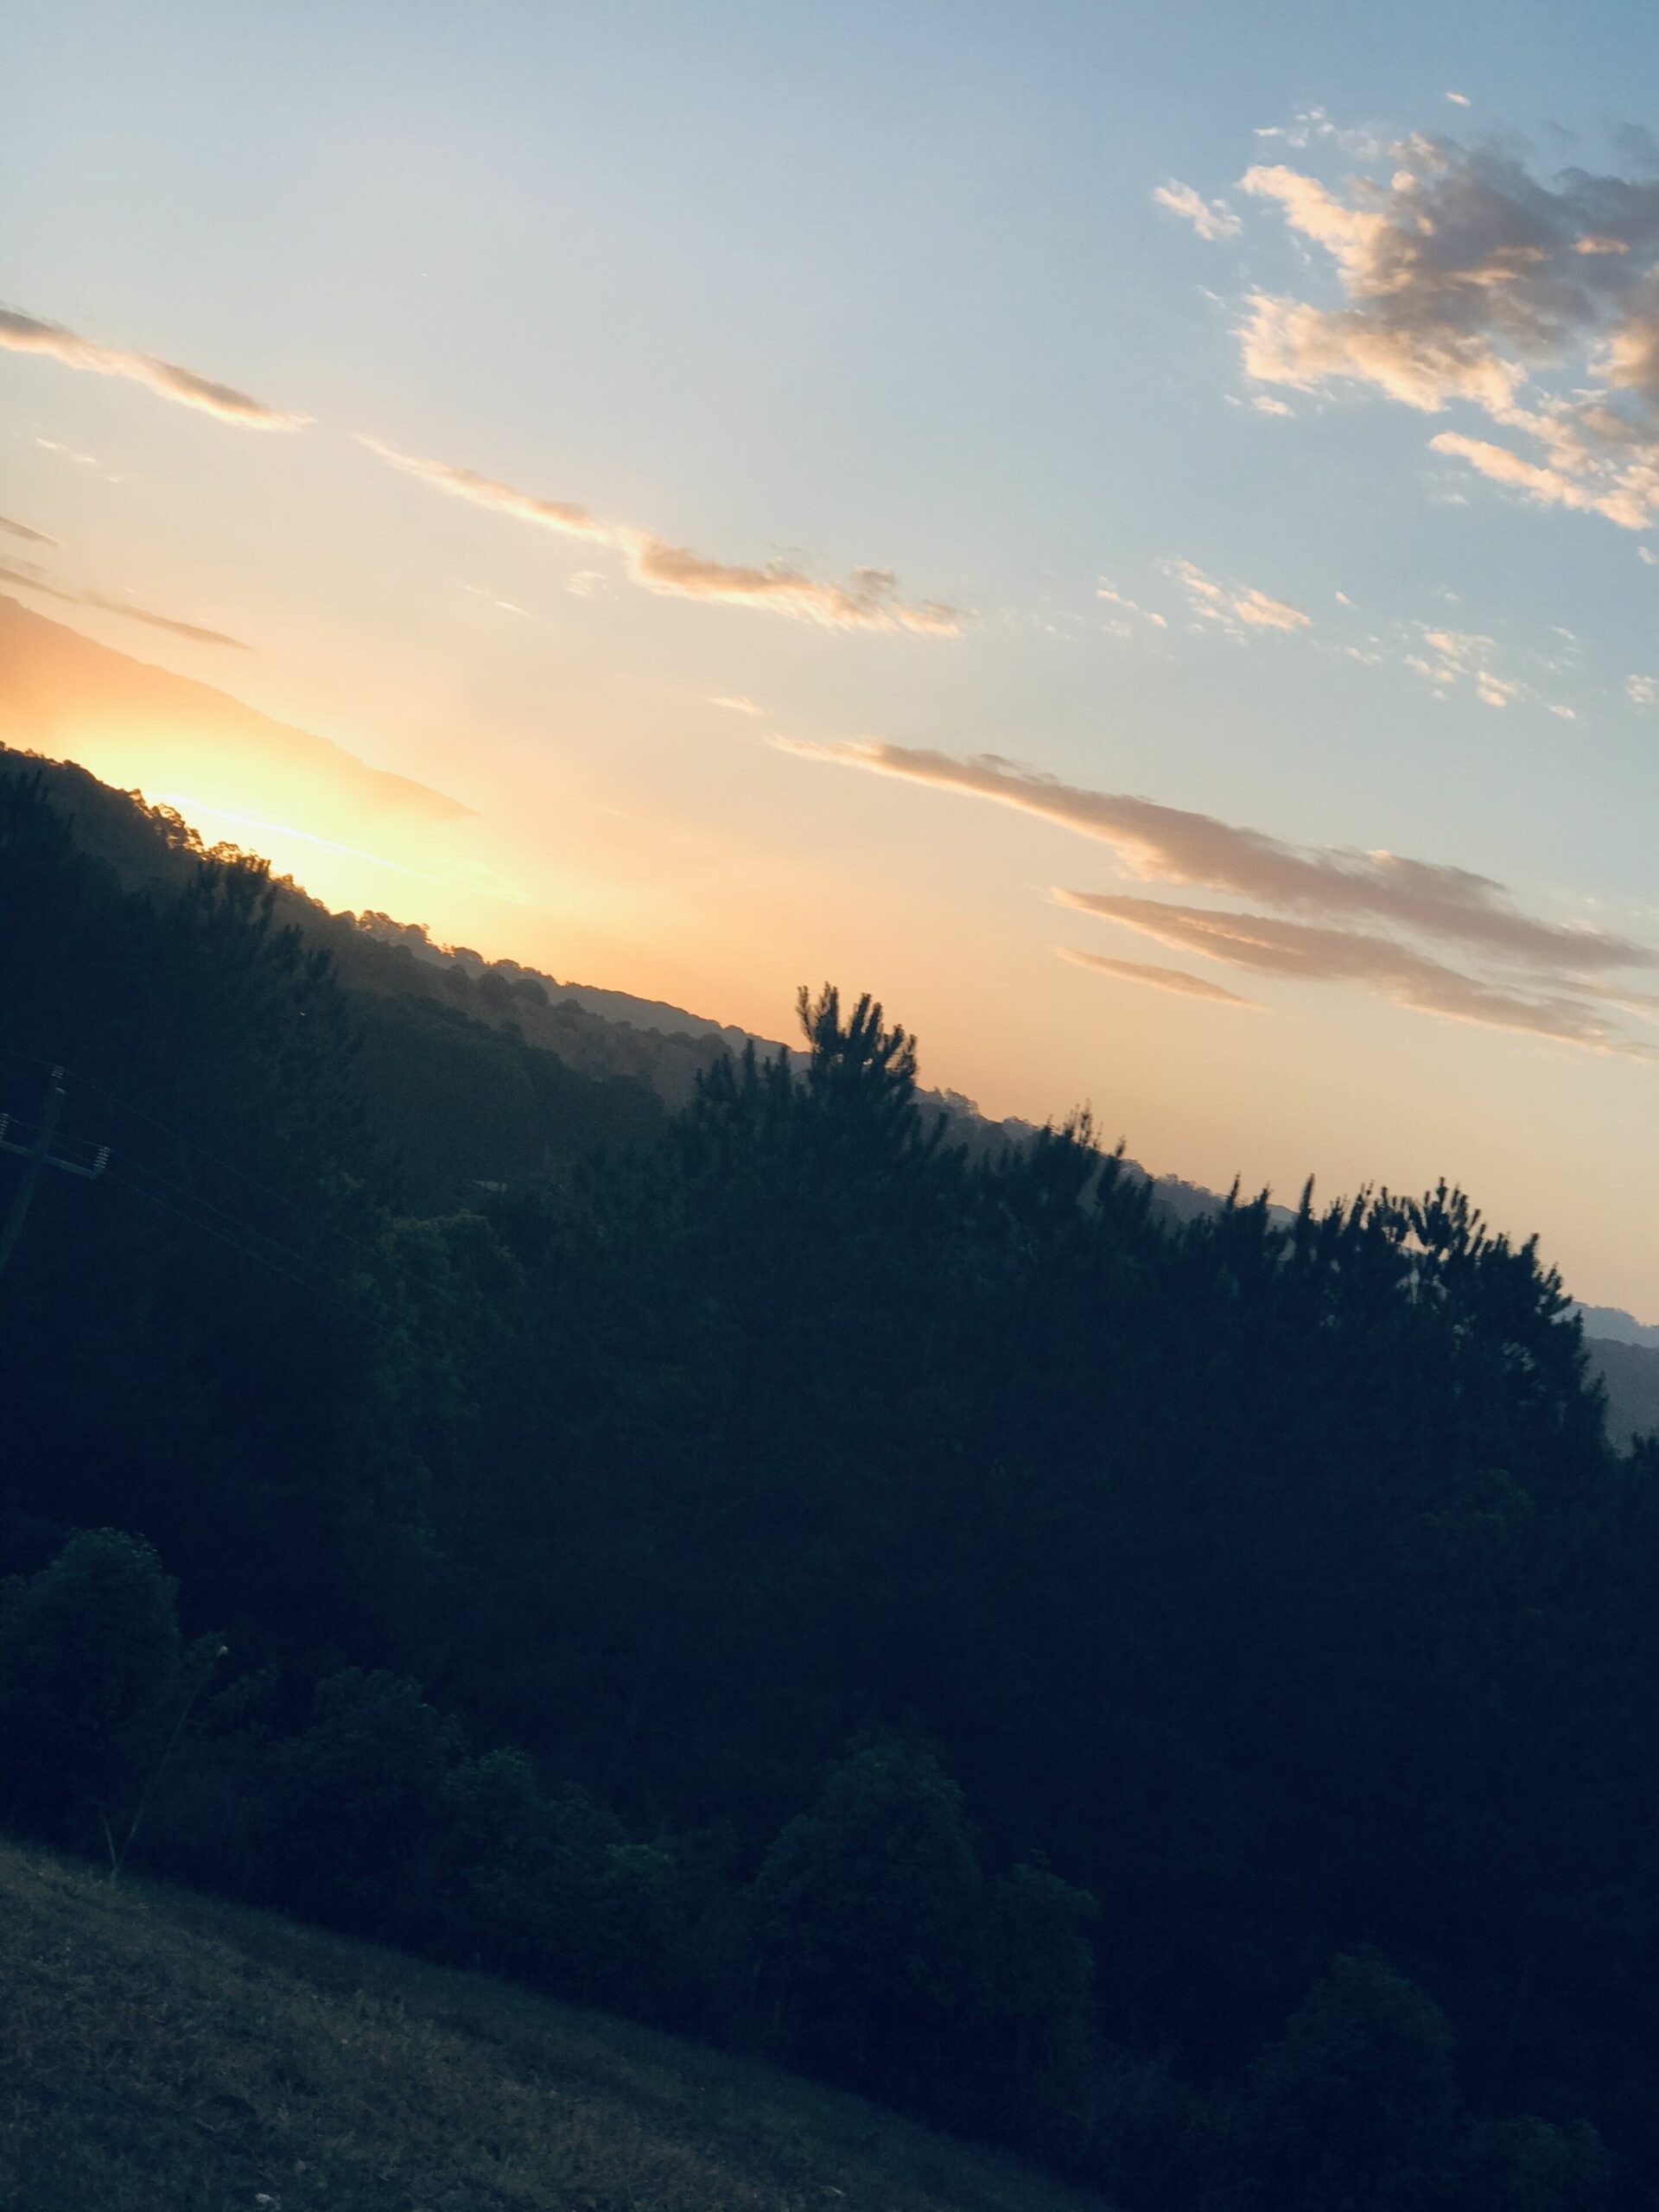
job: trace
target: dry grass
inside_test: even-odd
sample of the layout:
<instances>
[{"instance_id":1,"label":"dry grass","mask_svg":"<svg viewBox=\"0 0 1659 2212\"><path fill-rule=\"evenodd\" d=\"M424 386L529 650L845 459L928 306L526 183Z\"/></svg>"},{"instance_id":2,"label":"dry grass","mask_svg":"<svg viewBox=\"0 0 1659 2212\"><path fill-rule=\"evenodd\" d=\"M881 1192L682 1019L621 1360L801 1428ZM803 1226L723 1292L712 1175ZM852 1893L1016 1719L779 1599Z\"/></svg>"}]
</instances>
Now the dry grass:
<instances>
[{"instance_id":1,"label":"dry grass","mask_svg":"<svg viewBox=\"0 0 1659 2212\"><path fill-rule=\"evenodd\" d=\"M1090 2201L841 2096L640 2030L188 1892L127 1882L115 1889L88 1870L0 1841L0 2208L17 2212L1086 2212Z\"/></svg>"}]
</instances>

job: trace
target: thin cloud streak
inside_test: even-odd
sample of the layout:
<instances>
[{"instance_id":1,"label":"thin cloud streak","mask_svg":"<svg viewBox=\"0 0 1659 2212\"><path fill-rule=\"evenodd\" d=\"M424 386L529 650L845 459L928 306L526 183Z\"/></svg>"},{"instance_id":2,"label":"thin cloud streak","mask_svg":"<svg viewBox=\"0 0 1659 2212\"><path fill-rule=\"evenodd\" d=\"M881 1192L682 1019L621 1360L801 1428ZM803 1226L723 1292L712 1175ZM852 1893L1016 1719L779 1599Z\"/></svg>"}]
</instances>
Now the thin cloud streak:
<instances>
[{"instance_id":1,"label":"thin cloud streak","mask_svg":"<svg viewBox=\"0 0 1659 2212\"><path fill-rule=\"evenodd\" d=\"M275 409L238 389L208 378L180 365L146 354L105 346L60 326L0 307L0 348L47 357L73 369L119 378L142 385L161 396L240 427L266 431L292 431L303 426L309 417Z\"/></svg>"},{"instance_id":2,"label":"thin cloud streak","mask_svg":"<svg viewBox=\"0 0 1659 2212\"><path fill-rule=\"evenodd\" d=\"M0 515L0 531L29 543L58 550L60 543L47 535L4 515Z\"/></svg>"},{"instance_id":3,"label":"thin cloud streak","mask_svg":"<svg viewBox=\"0 0 1659 2212\"><path fill-rule=\"evenodd\" d=\"M1158 964L1122 960L1068 946L1058 948L1062 957L1077 965L1124 980L1150 985L1183 995L1195 996L1212 1003L1220 1003L1252 1010L1259 1010L1258 1003L1186 970Z\"/></svg>"},{"instance_id":4,"label":"thin cloud streak","mask_svg":"<svg viewBox=\"0 0 1659 2212\"><path fill-rule=\"evenodd\" d=\"M225 646L245 652L251 650L245 642L224 632L149 611L130 601L89 590L79 590L61 587L38 575L6 564L0 564L0 582L45 595L67 604L91 607L184 637L193 642Z\"/></svg>"},{"instance_id":5,"label":"thin cloud streak","mask_svg":"<svg viewBox=\"0 0 1659 2212\"><path fill-rule=\"evenodd\" d=\"M910 602L902 599L893 571L874 567L856 568L844 582L819 581L783 562L761 566L723 563L632 525L604 520L580 505L538 497L503 481L426 457L407 454L365 434L358 442L389 465L454 497L556 532L607 546L621 554L632 582L663 594L765 609L830 629L956 636L964 626L963 610L938 602Z\"/></svg>"},{"instance_id":6,"label":"thin cloud streak","mask_svg":"<svg viewBox=\"0 0 1659 2212\"><path fill-rule=\"evenodd\" d=\"M1648 1059L1659 1058L1659 1051L1611 1027L1570 976L1538 979L1536 988L1522 989L1468 974L1379 932L1323 926L1244 912L1200 908L1122 895L1058 890L1055 899L1066 907L1125 925L1177 950L1196 952L1240 969L1301 982L1357 984L1416 1010L1485 1026L1520 1032L1588 1049Z\"/></svg>"}]
</instances>

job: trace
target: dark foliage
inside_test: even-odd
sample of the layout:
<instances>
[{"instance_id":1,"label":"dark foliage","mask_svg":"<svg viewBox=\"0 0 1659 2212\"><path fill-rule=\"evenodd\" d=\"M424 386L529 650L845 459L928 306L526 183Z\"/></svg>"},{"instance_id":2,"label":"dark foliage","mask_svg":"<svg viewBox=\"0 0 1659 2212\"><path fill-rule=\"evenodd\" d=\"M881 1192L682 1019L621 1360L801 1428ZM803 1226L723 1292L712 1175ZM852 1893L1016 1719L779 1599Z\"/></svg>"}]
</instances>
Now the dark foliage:
<instances>
[{"instance_id":1,"label":"dark foliage","mask_svg":"<svg viewBox=\"0 0 1659 2212\"><path fill-rule=\"evenodd\" d=\"M1659 2173L1658 1454L1613 1452L1559 1281L1445 1187L1414 1201L1377 1192L1277 1224L1263 1201L1173 1225L1082 1122L972 1159L916 1103L914 1046L868 1002L802 997L808 1060L719 1058L674 1120L461 1008L343 986L254 862L194 852L181 826L126 810L120 872L89 859L37 781L0 779L7 1107L27 1123L48 1062L72 1071L64 1139L114 1147L104 1178L51 1177L5 1278L6 1816L19 1827L789 2061L1092 2178L1125 2205L1322 2212L1638 2205Z\"/></svg>"}]
</instances>

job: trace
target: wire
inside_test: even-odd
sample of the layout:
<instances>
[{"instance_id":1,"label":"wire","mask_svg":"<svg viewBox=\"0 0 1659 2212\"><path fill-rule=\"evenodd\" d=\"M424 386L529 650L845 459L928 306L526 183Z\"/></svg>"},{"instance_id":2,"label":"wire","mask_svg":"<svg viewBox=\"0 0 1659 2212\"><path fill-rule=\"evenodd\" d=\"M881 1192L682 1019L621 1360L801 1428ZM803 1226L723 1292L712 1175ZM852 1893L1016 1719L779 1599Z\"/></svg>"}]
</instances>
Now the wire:
<instances>
[{"instance_id":1,"label":"wire","mask_svg":"<svg viewBox=\"0 0 1659 2212\"><path fill-rule=\"evenodd\" d=\"M209 1198L173 1180L128 1152L109 1147L107 1158L122 1161L124 1166L148 1176L180 1198L217 1214L243 1234L258 1238L295 1265L324 1272L319 1262L284 1244L267 1231L243 1219Z\"/></svg>"},{"instance_id":2,"label":"wire","mask_svg":"<svg viewBox=\"0 0 1659 2212\"><path fill-rule=\"evenodd\" d=\"M111 1147L99 1147L88 1139L66 1138L64 1143L85 1145L91 1153L104 1149L106 1161L119 1160L124 1168L147 1177L188 1203L217 1214L244 1237L257 1238L271 1249L264 1253L160 1196L125 1172L111 1174L109 1179L193 1227L197 1228L348 1315L378 1328L383 1325L373 1316L340 1300L316 1281L294 1270L308 1270L312 1278L323 1273L321 1265L200 1192L176 1183L134 1154ZM97 1084L78 1077L85 1089L99 1092L115 1105L132 1113L228 1173L241 1173L249 1183L292 1208L300 1217L339 1236L367 1257L377 1260L380 1255L361 1240L334 1227L252 1177L222 1162L191 1140ZM7 1047L0 1047L7 1056L51 1069L62 1064ZM14 1121L13 1127L34 1129L35 1125Z\"/></svg>"},{"instance_id":3,"label":"wire","mask_svg":"<svg viewBox=\"0 0 1659 2212\"><path fill-rule=\"evenodd\" d=\"M332 1295L315 1284L281 1266L259 1251L244 1244L211 1224L193 1216L124 1175L113 1175L109 1179L190 1226L212 1236L234 1250L352 1319L378 1331L382 1325L376 1317Z\"/></svg>"},{"instance_id":4,"label":"wire","mask_svg":"<svg viewBox=\"0 0 1659 2212\"><path fill-rule=\"evenodd\" d=\"M79 1076L59 1061L0 1046L0 1054L47 1069L58 1071L79 1083L82 1088L100 1096L124 1112L130 1113L226 1173L238 1176L253 1188L294 1211L315 1227L350 1244L369 1259L378 1257L374 1248L353 1232L327 1221L247 1171L217 1156L200 1143L99 1083Z\"/></svg>"},{"instance_id":5,"label":"wire","mask_svg":"<svg viewBox=\"0 0 1659 2212\"><path fill-rule=\"evenodd\" d=\"M257 1238L294 1267L324 1274L321 1263L284 1244L269 1232L236 1215L204 1194L176 1183L134 1154L78 1136L54 1137L54 1151L79 1146L88 1157L84 1162L68 1161L72 1166L93 1167L99 1152L103 1154L106 1173L108 1161L119 1160L124 1167L148 1177L189 1204L213 1212L245 1236ZM40 1126L8 1116L8 1127L32 1138L41 1135ZM124 1173L111 1178L145 1196L154 1196ZM194 1219L175 1207L168 1208L181 1218ZM197 1223L199 1226L211 1229L211 1224Z\"/></svg>"}]
</instances>

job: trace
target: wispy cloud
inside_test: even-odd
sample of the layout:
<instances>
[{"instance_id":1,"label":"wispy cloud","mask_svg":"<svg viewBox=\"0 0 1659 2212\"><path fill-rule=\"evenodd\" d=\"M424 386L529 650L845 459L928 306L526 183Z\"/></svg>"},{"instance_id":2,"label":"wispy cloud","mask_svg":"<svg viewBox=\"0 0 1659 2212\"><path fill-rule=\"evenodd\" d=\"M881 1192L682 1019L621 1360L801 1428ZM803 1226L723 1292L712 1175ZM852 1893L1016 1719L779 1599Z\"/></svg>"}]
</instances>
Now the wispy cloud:
<instances>
[{"instance_id":1,"label":"wispy cloud","mask_svg":"<svg viewBox=\"0 0 1659 2212\"><path fill-rule=\"evenodd\" d=\"M1363 913L1467 945L1506 960L1582 969L1659 962L1655 950L1613 933L1540 920L1516 908L1497 880L1454 866L1419 861L1390 853L1295 845L1268 833L1140 797L1075 785L995 754L962 759L930 749L903 747L876 739L830 744L779 738L784 750L983 798L1037 816L1110 846L1121 863L1135 876L1254 899L1273 906L1332 914Z\"/></svg>"},{"instance_id":2,"label":"wispy cloud","mask_svg":"<svg viewBox=\"0 0 1659 2212\"><path fill-rule=\"evenodd\" d=\"M1183 588L1194 615L1217 625L1238 639L1253 630L1291 632L1310 627L1311 619L1304 610L1255 588L1217 582L1190 560L1181 558L1160 563L1162 570Z\"/></svg>"},{"instance_id":3,"label":"wispy cloud","mask_svg":"<svg viewBox=\"0 0 1659 2212\"><path fill-rule=\"evenodd\" d=\"M1442 431L1429 440L1432 451L1462 460L1490 480L1519 491L1540 504L1601 515L1625 528L1643 529L1659 513L1659 477L1647 482L1641 473L1630 470L1597 471L1587 479L1571 470L1531 461L1511 448L1458 433Z\"/></svg>"},{"instance_id":4,"label":"wispy cloud","mask_svg":"<svg viewBox=\"0 0 1659 2212\"><path fill-rule=\"evenodd\" d=\"M427 458L408 454L366 434L359 434L358 442L381 460L402 472L472 503L568 535L609 544L613 528L578 505L538 497L478 473Z\"/></svg>"},{"instance_id":5,"label":"wispy cloud","mask_svg":"<svg viewBox=\"0 0 1659 2212\"><path fill-rule=\"evenodd\" d=\"M530 524L620 551L633 582L659 594L762 608L829 628L954 636L964 626L963 610L939 602L911 602L900 598L896 577L887 569L860 567L842 582L820 581L781 561L763 566L726 563L670 543L647 530L598 518L582 505L534 495L506 483L432 459L405 454L372 436L361 435L359 442L389 465L454 496Z\"/></svg>"},{"instance_id":6,"label":"wispy cloud","mask_svg":"<svg viewBox=\"0 0 1659 2212\"><path fill-rule=\"evenodd\" d=\"M289 431L301 428L308 418L274 408L238 390L156 357L100 344L58 325L0 307L0 347L45 356L73 369L120 378L143 385L162 397L241 427L268 431Z\"/></svg>"},{"instance_id":7,"label":"wispy cloud","mask_svg":"<svg viewBox=\"0 0 1659 2212\"><path fill-rule=\"evenodd\" d=\"M1211 242L1236 237L1243 231L1240 218L1225 201L1218 198L1207 201L1191 186L1173 180L1153 189L1153 201L1190 223L1201 238Z\"/></svg>"},{"instance_id":8,"label":"wispy cloud","mask_svg":"<svg viewBox=\"0 0 1659 2212\"><path fill-rule=\"evenodd\" d=\"M29 543L49 548L57 548L60 542L7 516L0 515L0 531Z\"/></svg>"},{"instance_id":9,"label":"wispy cloud","mask_svg":"<svg viewBox=\"0 0 1659 2212\"><path fill-rule=\"evenodd\" d=\"M245 642L220 632L153 612L130 601L91 590L64 588L44 577L38 569L0 563L0 582L35 592L65 603L98 608L201 643L248 651Z\"/></svg>"},{"instance_id":10,"label":"wispy cloud","mask_svg":"<svg viewBox=\"0 0 1659 2212\"><path fill-rule=\"evenodd\" d=\"M1158 630L1167 630L1167 618L1160 613L1147 609L1103 578L1096 584L1096 596L1100 601L1122 611L1118 614L1107 618L1107 626L1116 635L1125 638L1133 634L1133 625L1128 616Z\"/></svg>"},{"instance_id":11,"label":"wispy cloud","mask_svg":"<svg viewBox=\"0 0 1659 2212\"><path fill-rule=\"evenodd\" d=\"M1470 975L1380 931L1311 925L1275 916L1197 907L1129 896L1068 891L1055 895L1066 906L1124 925L1179 950L1198 953L1236 968L1300 982L1359 984L1403 1006L1449 1018L1529 1033L1574 1046L1649 1059L1659 1058L1658 1049L1618 1029L1572 977L1529 980L1528 987Z\"/></svg>"},{"instance_id":12,"label":"wispy cloud","mask_svg":"<svg viewBox=\"0 0 1659 2212\"><path fill-rule=\"evenodd\" d=\"M1211 1002L1255 1009L1257 1003L1189 971L1164 965L1122 960L1068 946L1058 948L1063 957L1077 965L1118 978L1149 985L1185 995L1198 997Z\"/></svg>"},{"instance_id":13,"label":"wispy cloud","mask_svg":"<svg viewBox=\"0 0 1659 2212\"><path fill-rule=\"evenodd\" d=\"M1257 127L1252 134L1259 139L1281 141L1290 149L1300 150L1315 144L1326 144L1359 159L1375 158L1384 143L1374 128L1338 125L1322 106L1313 105L1298 111L1288 124Z\"/></svg>"},{"instance_id":14,"label":"wispy cloud","mask_svg":"<svg viewBox=\"0 0 1659 2212\"><path fill-rule=\"evenodd\" d=\"M713 696L708 702L712 705L748 717L760 717L764 710L757 702L745 696Z\"/></svg>"},{"instance_id":15,"label":"wispy cloud","mask_svg":"<svg viewBox=\"0 0 1659 2212\"><path fill-rule=\"evenodd\" d=\"M1300 979L1351 982L1419 1008L1606 1051L1649 1057L1648 1047L1618 1033L1605 1009L1637 1003L1610 971L1659 965L1659 950L1604 929L1548 920L1520 908L1500 882L1464 868L1389 853L1294 844L1262 831L1140 797L1077 786L993 754L968 759L871 740L828 745L779 738L786 752L985 799L1038 817L1105 844L1131 877L1248 899L1268 913L1225 912L1115 894L1062 893L1064 904L1154 934L1179 949ZM1452 949L1473 969L1454 967L1412 941L1425 938Z\"/></svg>"},{"instance_id":16,"label":"wispy cloud","mask_svg":"<svg viewBox=\"0 0 1659 2212\"><path fill-rule=\"evenodd\" d=\"M1659 705L1659 677L1642 674L1630 674L1626 680L1626 694L1631 703L1642 707Z\"/></svg>"},{"instance_id":17,"label":"wispy cloud","mask_svg":"<svg viewBox=\"0 0 1659 2212\"><path fill-rule=\"evenodd\" d=\"M1659 518L1659 181L1572 169L1547 184L1508 154L1419 135L1388 149L1389 175L1358 177L1338 192L1314 175L1283 164L1253 166L1240 181L1247 194L1277 204L1288 226L1330 256L1341 304L1256 291L1249 297L1241 333L1245 374L1257 384L1311 391L1344 382L1363 385L1422 413L1466 404L1533 448L1531 452L1455 430L1436 435L1433 448L1535 501L1599 514L1626 529L1643 530Z\"/></svg>"},{"instance_id":18,"label":"wispy cloud","mask_svg":"<svg viewBox=\"0 0 1659 2212\"><path fill-rule=\"evenodd\" d=\"M484 601L495 609L524 620L534 620L525 608L515 602L506 601L488 589L469 584L463 584L461 588L467 595Z\"/></svg>"}]
</instances>

